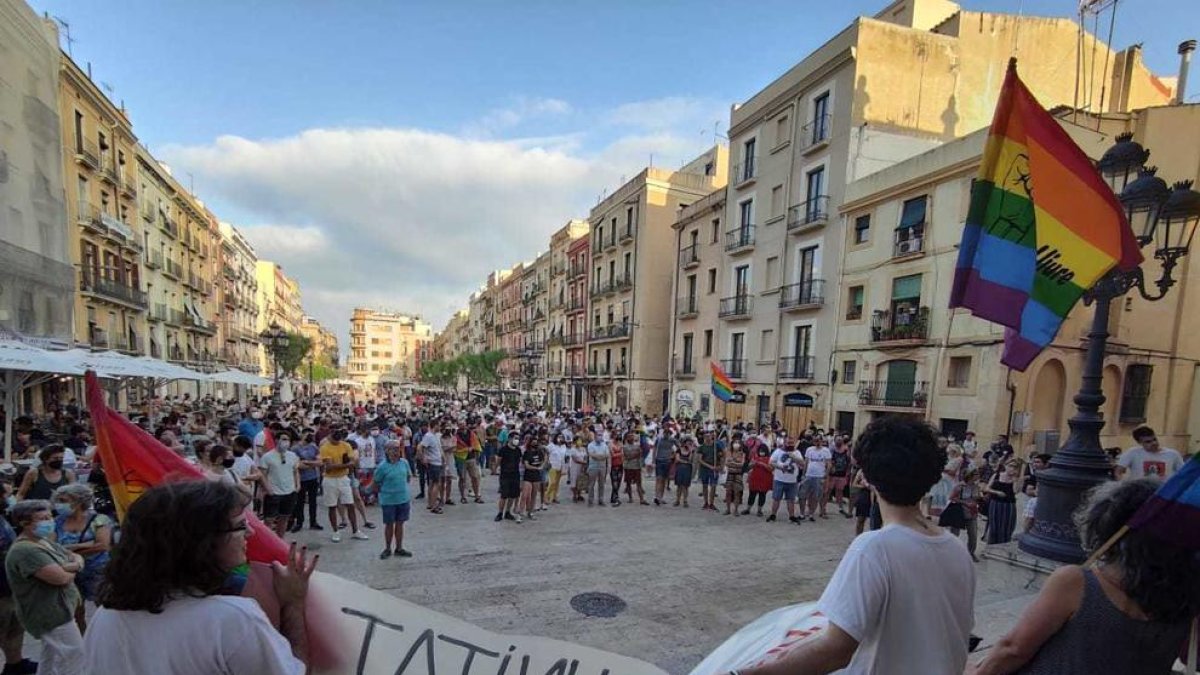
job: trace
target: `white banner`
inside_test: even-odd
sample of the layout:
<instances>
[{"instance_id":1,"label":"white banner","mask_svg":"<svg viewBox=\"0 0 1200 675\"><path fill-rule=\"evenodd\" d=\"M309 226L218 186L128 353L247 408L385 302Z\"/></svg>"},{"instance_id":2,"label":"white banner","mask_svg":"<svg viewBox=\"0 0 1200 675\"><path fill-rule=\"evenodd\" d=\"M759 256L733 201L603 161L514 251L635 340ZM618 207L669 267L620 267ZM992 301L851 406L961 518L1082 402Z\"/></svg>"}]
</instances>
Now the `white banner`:
<instances>
[{"instance_id":1,"label":"white banner","mask_svg":"<svg viewBox=\"0 0 1200 675\"><path fill-rule=\"evenodd\" d=\"M339 670L326 672L330 675L668 675L656 666L628 657L553 639L498 634L334 575L316 572L311 581L314 590L323 602L332 602L337 613L342 637L352 649L352 660Z\"/></svg>"},{"instance_id":2,"label":"white banner","mask_svg":"<svg viewBox=\"0 0 1200 675\"><path fill-rule=\"evenodd\" d=\"M783 607L766 614L742 628L711 653L689 675L718 675L736 668L741 669L773 662L800 644L815 638L828 624L827 619L817 611L815 602L811 602Z\"/></svg>"}]
</instances>

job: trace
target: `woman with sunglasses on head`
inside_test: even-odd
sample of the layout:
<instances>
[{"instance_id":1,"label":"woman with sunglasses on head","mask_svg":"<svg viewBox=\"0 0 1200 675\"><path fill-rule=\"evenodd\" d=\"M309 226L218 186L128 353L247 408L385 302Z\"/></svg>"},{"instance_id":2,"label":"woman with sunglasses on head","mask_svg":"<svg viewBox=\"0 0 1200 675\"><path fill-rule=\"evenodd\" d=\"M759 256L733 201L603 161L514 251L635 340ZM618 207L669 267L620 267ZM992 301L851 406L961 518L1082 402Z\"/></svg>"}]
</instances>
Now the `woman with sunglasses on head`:
<instances>
[{"instance_id":1,"label":"woman with sunglasses on head","mask_svg":"<svg viewBox=\"0 0 1200 675\"><path fill-rule=\"evenodd\" d=\"M249 497L236 488L214 481L192 481L159 485L145 492L128 510L120 541L114 546L99 597L100 607L92 618L85 641L86 660L93 673L170 673L174 675L206 675L217 673L268 675L298 675L310 672L304 613L309 580L318 560L291 546L287 565L274 563L274 591L280 605L280 626L277 631L254 599L221 594L232 571L246 562L247 538L252 534L247 520Z\"/></svg>"}]
</instances>

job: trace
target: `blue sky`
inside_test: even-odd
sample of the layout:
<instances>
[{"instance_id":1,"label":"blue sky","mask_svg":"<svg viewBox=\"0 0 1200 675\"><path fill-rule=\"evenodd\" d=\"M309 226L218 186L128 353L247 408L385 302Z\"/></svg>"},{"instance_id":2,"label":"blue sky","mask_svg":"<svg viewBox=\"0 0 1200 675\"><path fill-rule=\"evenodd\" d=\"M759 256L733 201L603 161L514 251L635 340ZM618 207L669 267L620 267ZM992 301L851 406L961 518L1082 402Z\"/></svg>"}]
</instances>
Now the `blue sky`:
<instances>
[{"instance_id":1,"label":"blue sky","mask_svg":"<svg viewBox=\"0 0 1200 675\"><path fill-rule=\"evenodd\" d=\"M720 2L571 1L377 2L130 0L30 0L34 9L69 21L74 55L130 109L138 137L177 172L223 218L243 227L263 256L280 260L302 283L306 308L344 335L353 304L383 305L424 314L439 327L488 271L532 256L554 228L587 211L599 194L655 156L656 164L677 165L713 142L713 123L726 127L730 103L750 96L858 16L879 11L885 0ZM1159 74L1176 74L1178 41L1200 35L1200 16L1194 0L1121 0L1114 44L1145 43L1145 60ZM1077 0L970 0L966 8L1054 16L1071 15Z\"/></svg>"}]
</instances>

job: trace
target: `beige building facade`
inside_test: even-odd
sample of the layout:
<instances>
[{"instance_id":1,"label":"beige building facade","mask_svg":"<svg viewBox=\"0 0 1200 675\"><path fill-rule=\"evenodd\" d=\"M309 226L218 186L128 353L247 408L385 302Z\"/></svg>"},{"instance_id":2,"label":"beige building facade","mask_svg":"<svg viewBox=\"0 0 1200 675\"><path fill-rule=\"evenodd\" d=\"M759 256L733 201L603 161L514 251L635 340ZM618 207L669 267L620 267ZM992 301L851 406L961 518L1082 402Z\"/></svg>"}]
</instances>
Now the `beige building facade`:
<instances>
[{"instance_id":1,"label":"beige building facade","mask_svg":"<svg viewBox=\"0 0 1200 675\"><path fill-rule=\"evenodd\" d=\"M255 269L258 289L258 302L257 334L261 333L274 325L289 333L299 333L303 315L300 293L298 284L285 273L282 266L275 262L264 260L257 260ZM273 372L273 359L265 348L260 351L260 371L265 374Z\"/></svg>"},{"instance_id":2,"label":"beige building facade","mask_svg":"<svg viewBox=\"0 0 1200 675\"><path fill-rule=\"evenodd\" d=\"M673 264L669 264L677 245L673 226L680 208L702 199L724 184L728 154L724 146L715 146L677 171L648 167L593 208L590 214L589 315L590 328L587 337L587 405L597 410L640 410L654 415L663 412L669 388Z\"/></svg>"},{"instance_id":3,"label":"beige building facade","mask_svg":"<svg viewBox=\"0 0 1200 675\"><path fill-rule=\"evenodd\" d=\"M586 238L590 229L589 222L581 219L573 219L553 234L550 239L550 272L548 286L548 321L549 327L546 350L546 381L547 406L554 411L568 406L570 395L567 336L575 333L569 321L569 309L571 302L570 251L573 243Z\"/></svg>"},{"instance_id":4,"label":"beige building facade","mask_svg":"<svg viewBox=\"0 0 1200 675\"><path fill-rule=\"evenodd\" d=\"M719 266L718 359L746 401L713 406L716 417L761 423L780 418L793 431L811 422L824 425L830 399L831 355L841 290L831 282L839 277L845 230L870 224L843 222L838 215L846 184L989 125L1009 57L1019 53L1022 79L1047 107L1075 102L1075 79L1063 71L1063 54L1074 54L1080 33L1070 20L972 12L944 0L900 0L872 18L861 17L768 86L732 110L729 136L732 168L726 202L723 263ZM1094 101L1079 101L1098 109L1101 88L1109 92L1104 108L1167 103L1174 84L1145 70L1137 47L1109 56L1114 66L1095 75ZM920 227L906 221L883 224L895 247L912 251L922 246ZM1090 49L1095 37L1085 35L1085 49Z\"/></svg>"},{"instance_id":5,"label":"beige building facade","mask_svg":"<svg viewBox=\"0 0 1200 675\"><path fill-rule=\"evenodd\" d=\"M394 312L388 312L355 307L351 320L349 357L347 363L347 376L371 388L388 383L408 383L415 379L422 362L432 356L433 328L417 316Z\"/></svg>"},{"instance_id":6,"label":"beige building facade","mask_svg":"<svg viewBox=\"0 0 1200 675\"><path fill-rule=\"evenodd\" d=\"M301 320L300 333L312 341L312 346L306 362L310 361L316 364L321 364L336 369L338 365L340 356L337 337L335 333L321 324L315 317L304 315Z\"/></svg>"},{"instance_id":7,"label":"beige building facade","mask_svg":"<svg viewBox=\"0 0 1200 675\"><path fill-rule=\"evenodd\" d=\"M1069 315L1054 342L1022 374L1002 366L1003 328L948 307L959 242L986 137L985 129L849 184L841 211L848 224L867 217L877 225L860 236L855 226L846 228L832 363L833 391L827 402L828 426L855 433L879 415L900 414L919 416L958 438L971 429L982 444L1008 433L1016 448L1052 452L1068 437L1067 420L1074 412L1072 398L1081 385L1081 370L1094 308L1079 303ZM1180 281L1162 301L1148 303L1134 292L1113 302L1103 377L1105 427L1101 438L1103 446L1129 447L1133 427L1149 423L1165 445L1188 451L1196 450L1197 363L1200 358L1200 343L1187 318L1200 310L1195 290L1200 275L1186 259L1175 272ZM1060 123L1091 158L1097 159L1113 144L1116 133L1129 131L1150 150L1160 176L1169 181L1200 178L1200 104L1143 109L1130 114L1107 114L1099 132L1092 117L1061 112ZM923 229L920 247L911 250L899 248L891 230L919 213ZM1147 246L1146 278L1158 279L1159 267Z\"/></svg>"},{"instance_id":8,"label":"beige building facade","mask_svg":"<svg viewBox=\"0 0 1200 675\"><path fill-rule=\"evenodd\" d=\"M227 366L254 373L260 372L262 364L261 346L258 335L259 315L257 269L257 255L253 247L240 230L228 223L221 222L218 227L220 236L220 273L217 279L221 304L219 327L222 341L222 358Z\"/></svg>"}]
</instances>

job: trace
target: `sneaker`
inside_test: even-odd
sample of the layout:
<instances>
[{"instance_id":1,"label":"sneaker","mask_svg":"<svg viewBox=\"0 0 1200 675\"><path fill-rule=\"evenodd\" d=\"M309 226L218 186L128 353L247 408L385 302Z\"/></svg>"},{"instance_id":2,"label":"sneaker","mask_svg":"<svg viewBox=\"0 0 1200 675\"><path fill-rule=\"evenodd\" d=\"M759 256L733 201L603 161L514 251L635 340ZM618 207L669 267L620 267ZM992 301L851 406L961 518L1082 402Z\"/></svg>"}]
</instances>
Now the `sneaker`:
<instances>
[{"instance_id":1,"label":"sneaker","mask_svg":"<svg viewBox=\"0 0 1200 675\"><path fill-rule=\"evenodd\" d=\"M369 536L362 532L354 532L351 537L352 539L359 540L369 540Z\"/></svg>"},{"instance_id":2,"label":"sneaker","mask_svg":"<svg viewBox=\"0 0 1200 675\"><path fill-rule=\"evenodd\" d=\"M415 499L424 499L426 496L424 492L422 492L416 496Z\"/></svg>"},{"instance_id":3,"label":"sneaker","mask_svg":"<svg viewBox=\"0 0 1200 675\"><path fill-rule=\"evenodd\" d=\"M789 522L796 523L802 523L803 521L803 517L789 517Z\"/></svg>"},{"instance_id":4,"label":"sneaker","mask_svg":"<svg viewBox=\"0 0 1200 675\"><path fill-rule=\"evenodd\" d=\"M337 543L341 541L341 536L339 533L335 532L331 537L331 541L335 543Z\"/></svg>"},{"instance_id":5,"label":"sneaker","mask_svg":"<svg viewBox=\"0 0 1200 675\"><path fill-rule=\"evenodd\" d=\"M534 521L535 519L532 513L527 513L525 517L525 519L530 521Z\"/></svg>"},{"instance_id":6,"label":"sneaker","mask_svg":"<svg viewBox=\"0 0 1200 675\"><path fill-rule=\"evenodd\" d=\"M812 515L808 516L808 520L811 522L815 522L815 519Z\"/></svg>"},{"instance_id":7,"label":"sneaker","mask_svg":"<svg viewBox=\"0 0 1200 675\"><path fill-rule=\"evenodd\" d=\"M747 508L745 510L741 511L741 514L744 515L748 515L751 513L751 509Z\"/></svg>"},{"instance_id":8,"label":"sneaker","mask_svg":"<svg viewBox=\"0 0 1200 675\"><path fill-rule=\"evenodd\" d=\"M323 526L314 523L309 526L309 530L321 531L325 529Z\"/></svg>"},{"instance_id":9,"label":"sneaker","mask_svg":"<svg viewBox=\"0 0 1200 675\"><path fill-rule=\"evenodd\" d=\"M518 520L518 518L511 513L504 513L503 517L505 520L514 521Z\"/></svg>"},{"instance_id":10,"label":"sneaker","mask_svg":"<svg viewBox=\"0 0 1200 675\"><path fill-rule=\"evenodd\" d=\"M367 529L375 529L376 525L372 522L368 521L364 521L363 525Z\"/></svg>"},{"instance_id":11,"label":"sneaker","mask_svg":"<svg viewBox=\"0 0 1200 675\"><path fill-rule=\"evenodd\" d=\"M401 548L396 550L396 555L399 557L405 557L407 558L412 557L413 554L411 552Z\"/></svg>"},{"instance_id":12,"label":"sneaker","mask_svg":"<svg viewBox=\"0 0 1200 675\"><path fill-rule=\"evenodd\" d=\"M502 513L498 513L493 521L497 522L501 522L504 518L504 514Z\"/></svg>"},{"instance_id":13,"label":"sneaker","mask_svg":"<svg viewBox=\"0 0 1200 675\"><path fill-rule=\"evenodd\" d=\"M664 503L657 498L656 498L654 499L653 500L653 504L656 506L660 506Z\"/></svg>"},{"instance_id":14,"label":"sneaker","mask_svg":"<svg viewBox=\"0 0 1200 675\"><path fill-rule=\"evenodd\" d=\"M773 513L772 515L770 515L766 518L766 522L772 522L776 521L776 517Z\"/></svg>"},{"instance_id":15,"label":"sneaker","mask_svg":"<svg viewBox=\"0 0 1200 675\"><path fill-rule=\"evenodd\" d=\"M294 534L299 532L303 529L302 525L297 524L290 527L287 531L290 533Z\"/></svg>"},{"instance_id":16,"label":"sneaker","mask_svg":"<svg viewBox=\"0 0 1200 675\"><path fill-rule=\"evenodd\" d=\"M392 555L392 551L389 549L385 549L379 554L379 559L384 560L390 558Z\"/></svg>"},{"instance_id":17,"label":"sneaker","mask_svg":"<svg viewBox=\"0 0 1200 675\"><path fill-rule=\"evenodd\" d=\"M515 521L515 522L519 524L523 522L522 518L518 515L514 515L513 517Z\"/></svg>"}]
</instances>

